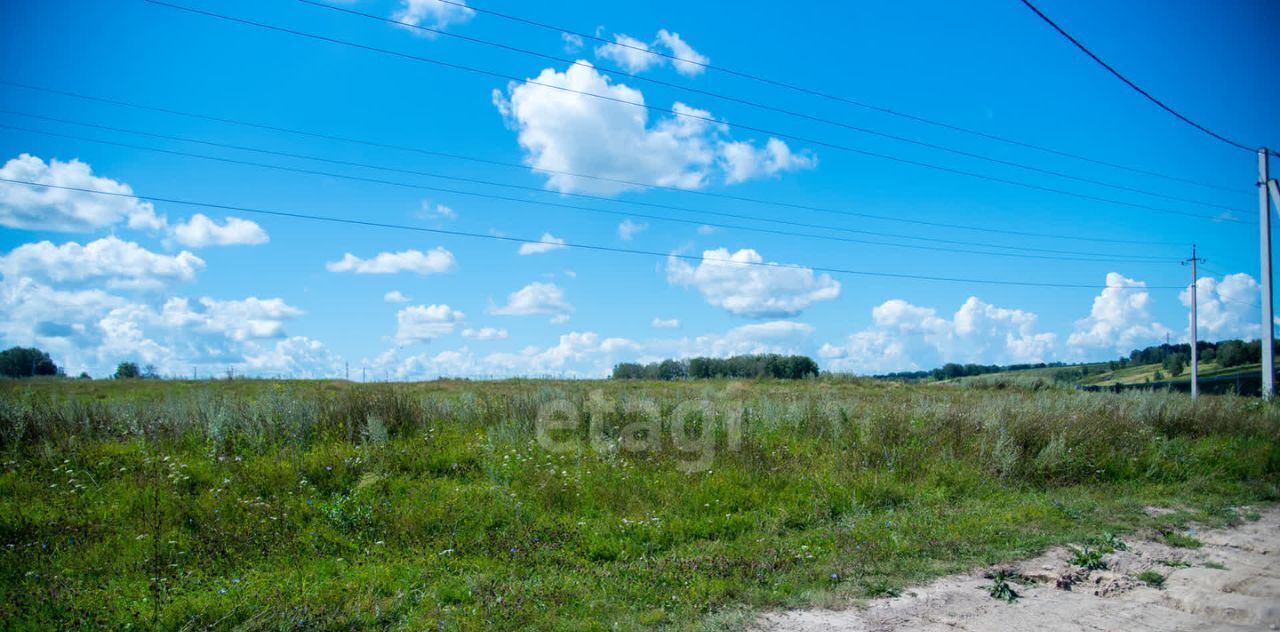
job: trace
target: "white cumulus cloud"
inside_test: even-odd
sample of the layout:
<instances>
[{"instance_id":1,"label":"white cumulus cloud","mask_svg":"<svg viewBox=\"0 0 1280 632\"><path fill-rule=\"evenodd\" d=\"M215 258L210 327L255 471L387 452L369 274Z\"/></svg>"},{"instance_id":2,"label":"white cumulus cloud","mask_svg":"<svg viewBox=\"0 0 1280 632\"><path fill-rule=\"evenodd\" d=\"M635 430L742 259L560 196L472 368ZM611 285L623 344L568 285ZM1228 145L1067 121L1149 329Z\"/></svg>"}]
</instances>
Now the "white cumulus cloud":
<instances>
[{"instance_id":1,"label":"white cumulus cloud","mask_svg":"<svg viewBox=\"0 0 1280 632\"><path fill-rule=\"evenodd\" d=\"M724 248L704 251L702 260L695 266L675 257L669 257L667 265L667 279L670 284L696 288L708 303L736 315L758 318L796 315L816 302L835 299L840 295L841 285L827 274L816 275L812 269L788 265L757 265L765 263L763 257L753 249L742 249L732 253Z\"/></svg>"},{"instance_id":2,"label":"white cumulus cloud","mask_svg":"<svg viewBox=\"0 0 1280 632\"><path fill-rule=\"evenodd\" d=\"M164 219L157 216L152 204L135 198L129 185L107 178L95 176L89 164L76 160L64 162L54 159L46 163L41 158L24 153L6 163L0 170L0 178L113 193L118 195L102 195L81 191L49 188L9 182L0 182L0 224L12 228L69 232L84 232L124 223L130 228L155 230L164 227Z\"/></svg>"},{"instance_id":3,"label":"white cumulus cloud","mask_svg":"<svg viewBox=\"0 0 1280 632\"><path fill-rule=\"evenodd\" d=\"M807 153L799 154L795 153L783 142L775 138L769 138L764 148L757 148L753 143L744 141L723 143L721 152L726 182L732 184L754 179L775 176L783 172L814 168L817 163L816 158Z\"/></svg>"},{"instance_id":4,"label":"white cumulus cloud","mask_svg":"<svg viewBox=\"0 0 1280 632\"><path fill-rule=\"evenodd\" d=\"M188 328L196 331L223 334L236 341L282 337L284 321L302 315L302 310L289 305L279 298L261 299L254 297L238 300L220 300L204 297L197 302L198 307L193 307L188 299L175 297L167 300L159 313L159 319L164 325L174 328Z\"/></svg>"},{"instance_id":5,"label":"white cumulus cloud","mask_svg":"<svg viewBox=\"0 0 1280 632\"><path fill-rule=\"evenodd\" d=\"M558 344L542 349L530 346L518 353L501 352L488 355L484 359L484 364L491 368L493 373L513 375L537 375L563 372L574 375L602 375L611 368L615 354L635 348L635 343L623 338L603 337L594 332L571 332L560 336Z\"/></svg>"},{"instance_id":6,"label":"white cumulus cloud","mask_svg":"<svg viewBox=\"0 0 1280 632\"><path fill-rule=\"evenodd\" d=\"M457 4L450 4L433 0L401 0L401 6L392 16L395 20L407 25L428 27L440 30L452 24L464 23L474 17L475 11L465 6L465 0L456 0ZM414 30L414 32L428 35L432 34Z\"/></svg>"},{"instance_id":7,"label":"white cumulus cloud","mask_svg":"<svg viewBox=\"0 0 1280 632\"><path fill-rule=\"evenodd\" d=\"M198 271L204 268L206 262L190 252L184 251L172 256L152 252L136 244L111 236L82 245L75 242L68 242L59 246L47 241L23 244L0 258L0 272L8 278L28 277L60 283L72 283L100 281L113 288L157 288L167 283L192 281Z\"/></svg>"},{"instance_id":8,"label":"white cumulus cloud","mask_svg":"<svg viewBox=\"0 0 1280 632\"><path fill-rule=\"evenodd\" d=\"M1260 296L1261 286L1253 277L1244 273L1228 274L1220 280L1210 277L1199 278L1196 285L1198 321L1198 332L1200 340L1215 340L1232 338L1255 339L1260 336L1259 317L1261 300ZM1189 309L1191 305L1191 287L1180 292L1179 298L1182 304Z\"/></svg>"},{"instance_id":9,"label":"white cumulus cloud","mask_svg":"<svg viewBox=\"0 0 1280 632\"><path fill-rule=\"evenodd\" d=\"M296 377L321 377L338 376L343 364L341 358L332 352L322 342L303 336L295 336L276 340L273 345L258 347L247 352L243 359L244 372L261 375L280 375Z\"/></svg>"},{"instance_id":10,"label":"white cumulus cloud","mask_svg":"<svg viewBox=\"0 0 1280 632\"><path fill-rule=\"evenodd\" d=\"M27 277L6 277L0 281L0 336L6 344L32 345L47 350L71 375L85 370L96 376L109 375L118 362L127 360L156 365L162 374L191 375L194 366L202 377L232 369L238 374L287 372L291 374L331 376L334 356L313 340L287 338L284 325L304 312L278 298L223 299L144 296L135 301L97 289L71 290L50 287Z\"/></svg>"},{"instance_id":11,"label":"white cumulus cloud","mask_svg":"<svg viewBox=\"0 0 1280 632\"><path fill-rule=\"evenodd\" d=\"M659 317L655 317L652 322L652 326L655 328L664 329L675 329L680 327L680 320L674 318L670 319L663 319Z\"/></svg>"},{"instance_id":12,"label":"white cumulus cloud","mask_svg":"<svg viewBox=\"0 0 1280 632\"><path fill-rule=\"evenodd\" d=\"M352 272L358 274L393 274L401 272L412 272L424 275L444 273L453 270L456 266L455 257L450 251L442 247L437 247L425 253L412 249L400 252L381 252L371 259L363 259L347 252L339 261L326 263L326 269L332 272Z\"/></svg>"},{"instance_id":13,"label":"white cumulus cloud","mask_svg":"<svg viewBox=\"0 0 1280 632\"><path fill-rule=\"evenodd\" d=\"M250 245L259 245L269 242L268 234L255 222L234 217L228 217L221 225L202 214L197 213L185 222L175 224L169 229L175 241L185 246L196 248L211 246Z\"/></svg>"},{"instance_id":14,"label":"white cumulus cloud","mask_svg":"<svg viewBox=\"0 0 1280 632\"><path fill-rule=\"evenodd\" d=\"M866 374L935 368L947 362L995 364L1031 363L1044 361L1050 354L1056 341L1056 334L1035 331L1038 316L1029 312L995 306L971 296L951 318L941 317L934 308L917 306L900 299L886 301L872 310L872 326L851 334L843 344L825 344L819 348L819 356L827 360L830 369Z\"/></svg>"},{"instance_id":15,"label":"white cumulus cloud","mask_svg":"<svg viewBox=\"0 0 1280 632\"><path fill-rule=\"evenodd\" d=\"M553 323L557 324L565 322L574 309L565 299L563 290L553 283L534 282L510 294L505 305L491 308L490 313L498 315L520 316L537 315L551 315Z\"/></svg>"},{"instance_id":16,"label":"white cumulus cloud","mask_svg":"<svg viewBox=\"0 0 1280 632\"><path fill-rule=\"evenodd\" d=\"M559 249L565 248L565 240L554 236L550 232L545 232L537 243L525 243L521 244L518 250L519 255L525 255L540 254Z\"/></svg>"},{"instance_id":17,"label":"white cumulus cloud","mask_svg":"<svg viewBox=\"0 0 1280 632\"><path fill-rule=\"evenodd\" d=\"M734 355L776 353L790 354L799 353L802 341L813 333L814 328L810 325L793 321L779 320L739 326L722 333L706 334L695 338L691 347L678 354L680 357L699 356L723 357Z\"/></svg>"},{"instance_id":18,"label":"white cumulus cloud","mask_svg":"<svg viewBox=\"0 0 1280 632\"><path fill-rule=\"evenodd\" d=\"M617 226L617 232L620 239L627 241L632 240L635 235L647 229L649 225L642 223L638 223L634 222L629 219L626 219Z\"/></svg>"},{"instance_id":19,"label":"white cumulus cloud","mask_svg":"<svg viewBox=\"0 0 1280 632\"><path fill-rule=\"evenodd\" d=\"M1121 273L1111 272L1106 275L1106 287L1095 297L1089 316L1076 322L1075 329L1068 338L1067 345L1079 354L1092 350L1108 349L1127 354L1132 350L1163 342L1165 335L1171 332L1168 328L1154 321L1151 314L1151 295L1145 288L1147 283L1124 277Z\"/></svg>"},{"instance_id":20,"label":"white cumulus cloud","mask_svg":"<svg viewBox=\"0 0 1280 632\"><path fill-rule=\"evenodd\" d=\"M443 204L436 203L434 204L429 201L424 200L421 204L418 217L422 219L435 220L441 219L448 220L453 220L457 218L457 212L452 208Z\"/></svg>"},{"instance_id":21,"label":"white cumulus cloud","mask_svg":"<svg viewBox=\"0 0 1280 632\"><path fill-rule=\"evenodd\" d=\"M629 73L638 73L662 64L664 58L652 53L648 44L640 40L624 34L615 34L614 43L610 43L599 46L596 50L597 56L613 61Z\"/></svg>"},{"instance_id":22,"label":"white cumulus cloud","mask_svg":"<svg viewBox=\"0 0 1280 632\"><path fill-rule=\"evenodd\" d=\"M470 328L464 329L461 333L463 337L470 338L482 341L505 340L509 337L508 331L503 328L483 327L485 328Z\"/></svg>"},{"instance_id":23,"label":"white cumulus cloud","mask_svg":"<svg viewBox=\"0 0 1280 632\"><path fill-rule=\"evenodd\" d=\"M696 76L702 74L710 60L691 46L677 33L661 29L651 44L625 34L614 34L614 43L608 43L597 47L596 53L598 57L612 61L629 73L635 74L670 63L677 72L686 76Z\"/></svg>"},{"instance_id":24,"label":"white cumulus cloud","mask_svg":"<svg viewBox=\"0 0 1280 632\"><path fill-rule=\"evenodd\" d=\"M580 36L572 33L562 32L561 35L563 46L566 53L575 54L583 48L584 44L583 38Z\"/></svg>"},{"instance_id":25,"label":"white cumulus cloud","mask_svg":"<svg viewBox=\"0 0 1280 632\"><path fill-rule=\"evenodd\" d=\"M650 122L647 109L627 103L645 104L642 92L611 80L585 62L560 72L547 67L535 78L536 84L511 82L506 91L494 90L492 100L513 130L530 166L546 174L548 188L563 192L584 192L612 194L649 185L694 189L705 187L714 177L729 178L731 168L736 182L749 177L760 177L805 166L781 141L771 138L763 151L747 151L728 137L729 127L706 112L675 101L671 108L676 113ZM590 174L607 180L574 177L568 173ZM812 160L805 157L804 164L812 166ZM749 161L761 160L759 167Z\"/></svg>"},{"instance_id":26,"label":"white cumulus cloud","mask_svg":"<svg viewBox=\"0 0 1280 632\"><path fill-rule=\"evenodd\" d=\"M452 333L458 325L465 320L465 314L444 304L410 306L400 310L397 315L397 329L395 338L398 343L403 344L427 341Z\"/></svg>"},{"instance_id":27,"label":"white cumulus cloud","mask_svg":"<svg viewBox=\"0 0 1280 632\"><path fill-rule=\"evenodd\" d=\"M6 344L37 346L51 353L60 366L76 358L82 348L95 345L100 338L97 320L111 310L127 303L125 299L107 293L100 289L69 290L57 289L40 283L28 277L13 277L6 275L0 282L0 337Z\"/></svg>"},{"instance_id":28,"label":"white cumulus cloud","mask_svg":"<svg viewBox=\"0 0 1280 632\"><path fill-rule=\"evenodd\" d=\"M671 61L676 71L685 76L696 76L705 72L705 65L709 63L709 58L701 54L681 38L679 34L662 29L657 33L657 43L665 47L673 57L678 58Z\"/></svg>"},{"instance_id":29,"label":"white cumulus cloud","mask_svg":"<svg viewBox=\"0 0 1280 632\"><path fill-rule=\"evenodd\" d=\"M403 303L408 302L412 299L397 290L393 290L384 294L383 301L390 303Z\"/></svg>"}]
</instances>

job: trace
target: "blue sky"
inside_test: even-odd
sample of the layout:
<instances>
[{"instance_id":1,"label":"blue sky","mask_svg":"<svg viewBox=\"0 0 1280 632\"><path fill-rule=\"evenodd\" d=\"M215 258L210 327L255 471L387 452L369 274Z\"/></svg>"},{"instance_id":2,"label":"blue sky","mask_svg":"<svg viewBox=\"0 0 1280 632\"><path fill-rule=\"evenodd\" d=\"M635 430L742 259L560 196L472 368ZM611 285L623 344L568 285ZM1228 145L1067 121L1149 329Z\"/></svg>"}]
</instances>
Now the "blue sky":
<instances>
[{"instance_id":1,"label":"blue sky","mask_svg":"<svg viewBox=\"0 0 1280 632\"><path fill-rule=\"evenodd\" d=\"M1186 333L1189 271L1177 263L1195 242L1208 262L1199 290L1204 338L1258 336L1256 157L1216 142L1165 114L1094 65L1016 1L799 4L515 2L491 0L479 6L996 135L1230 189L1192 185L1017 147L623 48L610 47L429 0L351 0L334 6L584 62L575 66L302 3L180 0L185 6L653 106L654 110L256 28L135 0L79 4L60 0L4 7L1 79L140 105L422 150L411 151L304 136L0 85L0 161L4 178L124 193L114 197L0 182L0 342L45 347L68 371L107 375L121 359L153 364L168 374L340 375L412 379L451 375L600 375L617 361L769 351L810 353L827 369L870 373L931 367L947 361L1003 363L1106 358ZM1040 7L1121 71L1195 120L1249 144L1280 143L1277 83L1265 81L1280 49L1264 28L1280 17L1273 2L1044 2ZM170 199L654 252L882 273L1092 286L1067 288L932 281L678 259L333 224L131 197ZM706 95L713 93L1010 162L1198 202L1166 199L970 158ZM866 155L862 151L1198 216L1159 212L979 179ZM725 195L915 221L1138 243L1095 242L957 229L747 202ZM967 250L974 254L699 226L699 222ZM1089 253L1081 260L1022 258L987 253L1049 254L1050 250ZM254 148L259 152L128 133L118 129ZM702 94L607 72L606 68L697 90ZM233 160L326 172L322 175L227 162ZM545 169L601 176L615 181L549 175ZM424 173L510 185L516 188L428 177ZM422 152L458 154L514 168ZM525 201L594 208L603 214ZM209 155L219 161L139 148Z\"/></svg>"}]
</instances>

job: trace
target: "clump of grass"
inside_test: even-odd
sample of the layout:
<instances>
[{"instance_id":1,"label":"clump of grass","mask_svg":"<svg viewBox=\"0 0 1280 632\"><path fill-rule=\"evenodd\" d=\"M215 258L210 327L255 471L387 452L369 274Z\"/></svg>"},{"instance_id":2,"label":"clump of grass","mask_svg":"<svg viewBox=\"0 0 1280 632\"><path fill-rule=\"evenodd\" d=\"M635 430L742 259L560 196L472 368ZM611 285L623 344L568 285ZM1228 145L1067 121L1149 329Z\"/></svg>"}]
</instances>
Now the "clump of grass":
<instances>
[{"instance_id":1,"label":"clump of grass","mask_svg":"<svg viewBox=\"0 0 1280 632\"><path fill-rule=\"evenodd\" d=\"M1219 506L1209 509L1207 512L1212 518L1220 521L1224 524L1230 526L1238 526L1242 521L1242 517L1236 509L1228 506Z\"/></svg>"},{"instance_id":2,"label":"clump of grass","mask_svg":"<svg viewBox=\"0 0 1280 632\"><path fill-rule=\"evenodd\" d=\"M863 589L866 596L873 598L893 598L901 595L901 589L896 586L886 579L882 578L873 578L863 581Z\"/></svg>"},{"instance_id":3,"label":"clump of grass","mask_svg":"<svg viewBox=\"0 0 1280 632\"><path fill-rule=\"evenodd\" d=\"M1199 540L1191 536L1178 532L1174 531L1163 534L1162 540L1166 545L1177 548L1197 549L1201 547L1203 543Z\"/></svg>"},{"instance_id":4,"label":"clump of grass","mask_svg":"<svg viewBox=\"0 0 1280 632\"><path fill-rule=\"evenodd\" d=\"M1244 518L1248 521L1253 522L1261 521L1262 515L1255 511L1249 511L1244 514Z\"/></svg>"},{"instance_id":5,"label":"clump of grass","mask_svg":"<svg viewBox=\"0 0 1280 632\"><path fill-rule=\"evenodd\" d=\"M1172 568L1185 568L1191 566L1188 562L1178 559L1162 559L1158 562L1164 566Z\"/></svg>"},{"instance_id":6,"label":"clump of grass","mask_svg":"<svg viewBox=\"0 0 1280 632\"><path fill-rule=\"evenodd\" d=\"M1138 574L1136 578L1140 581L1149 586L1155 588L1162 588L1166 580L1166 576L1149 569Z\"/></svg>"},{"instance_id":7,"label":"clump of grass","mask_svg":"<svg viewBox=\"0 0 1280 632\"><path fill-rule=\"evenodd\" d=\"M1015 602L1021 595L1011 586L1011 580L1015 580L1016 576L1011 574L1001 569L992 575L992 584L983 587L993 598L1011 603Z\"/></svg>"},{"instance_id":8,"label":"clump of grass","mask_svg":"<svg viewBox=\"0 0 1280 632\"><path fill-rule=\"evenodd\" d=\"M1072 520L1081 520L1085 515L1080 510L1073 507L1070 507L1058 500L1053 500L1052 504L1056 510L1060 512L1065 516Z\"/></svg>"},{"instance_id":9,"label":"clump of grass","mask_svg":"<svg viewBox=\"0 0 1280 632\"><path fill-rule=\"evenodd\" d=\"M1078 566L1090 571L1097 570L1105 570L1109 567L1103 557L1103 553L1099 550L1087 546L1079 549L1073 548L1072 551L1071 564Z\"/></svg>"},{"instance_id":10,"label":"clump of grass","mask_svg":"<svg viewBox=\"0 0 1280 632\"><path fill-rule=\"evenodd\" d=\"M1206 568L1217 570L1227 570L1226 566L1219 562L1210 560L1204 563L1203 566Z\"/></svg>"}]
</instances>

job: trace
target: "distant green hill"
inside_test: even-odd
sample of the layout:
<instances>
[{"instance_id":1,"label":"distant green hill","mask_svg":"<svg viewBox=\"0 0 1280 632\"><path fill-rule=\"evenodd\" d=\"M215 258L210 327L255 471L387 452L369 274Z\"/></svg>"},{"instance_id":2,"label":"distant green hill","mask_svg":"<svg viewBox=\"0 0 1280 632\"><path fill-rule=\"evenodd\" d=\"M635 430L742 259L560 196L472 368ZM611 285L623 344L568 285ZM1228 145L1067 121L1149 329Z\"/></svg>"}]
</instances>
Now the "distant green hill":
<instances>
[{"instance_id":1,"label":"distant green hill","mask_svg":"<svg viewBox=\"0 0 1280 632\"><path fill-rule=\"evenodd\" d=\"M1073 364L1056 363L1023 364L1006 366L951 363L932 370L903 372L876 376L881 379L914 382L978 384L1024 383L1106 387L1111 386L1140 386L1146 384L1186 383L1190 381L1190 344L1164 344L1135 350L1126 356L1111 361ZM1199 342L1197 348L1200 359L1199 374L1202 378L1227 378L1235 376L1256 376L1260 370L1260 341L1227 340L1216 342Z\"/></svg>"},{"instance_id":2,"label":"distant green hill","mask_svg":"<svg viewBox=\"0 0 1280 632\"><path fill-rule=\"evenodd\" d=\"M938 381L942 383L976 384L993 383L1042 382L1069 385L1094 386L1132 385L1159 382L1190 382L1190 368L1183 369L1178 375L1169 375L1160 363L1133 365L1112 369L1104 362L1029 369L1012 370ZM1255 374L1262 369L1259 362L1231 367L1221 367L1213 362L1199 364L1199 374L1201 378L1233 376L1239 374Z\"/></svg>"}]
</instances>

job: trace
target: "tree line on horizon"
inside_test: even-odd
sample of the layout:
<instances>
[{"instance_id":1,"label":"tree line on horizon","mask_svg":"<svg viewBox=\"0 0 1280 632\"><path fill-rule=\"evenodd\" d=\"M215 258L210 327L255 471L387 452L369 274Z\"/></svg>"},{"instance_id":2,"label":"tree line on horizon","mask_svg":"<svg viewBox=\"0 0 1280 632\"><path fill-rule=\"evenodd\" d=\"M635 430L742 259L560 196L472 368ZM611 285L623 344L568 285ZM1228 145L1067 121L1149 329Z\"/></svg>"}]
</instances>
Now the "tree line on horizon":
<instances>
[{"instance_id":1,"label":"tree line on horizon","mask_svg":"<svg viewBox=\"0 0 1280 632\"><path fill-rule=\"evenodd\" d=\"M1105 368L1099 363L1081 363L1071 364L1060 362L993 365L947 363L941 367L929 370L895 372L873 376L879 379L906 381L945 380L997 373L1049 368L1076 368L1079 372L1062 377L1082 378L1092 374L1118 370L1132 366L1160 364L1162 373L1172 377L1180 375L1190 364L1190 343L1170 344L1166 343L1133 350L1128 355L1106 362ZM1223 369L1259 363L1261 359L1261 340L1244 341L1238 338L1216 342L1198 341L1197 347L1200 363L1213 362ZM1275 349L1280 356L1280 341L1276 342Z\"/></svg>"},{"instance_id":2,"label":"tree line on horizon","mask_svg":"<svg viewBox=\"0 0 1280 632\"><path fill-rule=\"evenodd\" d=\"M679 360L669 359L646 364L634 363L620 363L615 366L611 375L611 379L637 379L662 380L729 378L749 378L801 379L818 376L819 372L818 364L810 357L798 355L760 354L734 356L723 358L699 357Z\"/></svg>"},{"instance_id":3,"label":"tree line on horizon","mask_svg":"<svg viewBox=\"0 0 1280 632\"><path fill-rule=\"evenodd\" d=\"M0 352L0 377L15 378L44 377L66 377L64 369L56 365L48 353L38 348L15 346ZM136 362L125 361L118 364L115 373L110 377L114 379L159 379L159 375L153 364L140 368ZM87 372L81 372L76 379L92 379Z\"/></svg>"}]
</instances>

